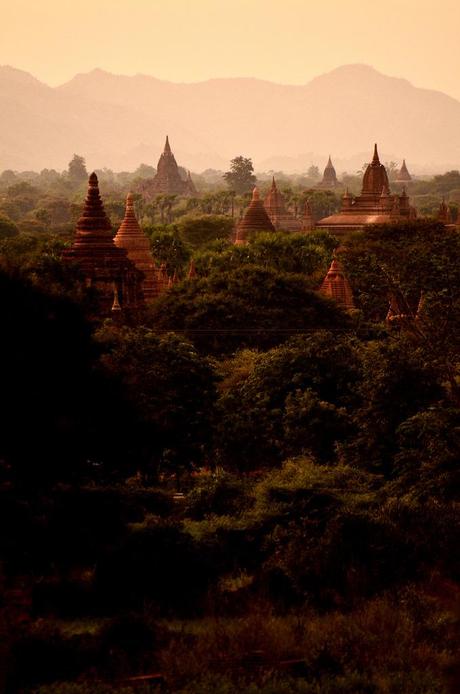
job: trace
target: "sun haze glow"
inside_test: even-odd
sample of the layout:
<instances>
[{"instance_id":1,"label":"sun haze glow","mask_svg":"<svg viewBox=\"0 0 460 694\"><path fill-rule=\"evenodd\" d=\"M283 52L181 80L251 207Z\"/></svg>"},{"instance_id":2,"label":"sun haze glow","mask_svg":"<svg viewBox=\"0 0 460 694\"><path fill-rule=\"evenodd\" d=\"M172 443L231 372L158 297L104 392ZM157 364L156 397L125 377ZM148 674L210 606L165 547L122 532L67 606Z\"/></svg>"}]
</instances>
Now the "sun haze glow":
<instances>
[{"instance_id":1,"label":"sun haze glow","mask_svg":"<svg viewBox=\"0 0 460 694\"><path fill-rule=\"evenodd\" d=\"M366 63L387 74L406 77L416 85L442 90L460 99L460 52L458 42L458 28L460 24L460 6L457 0L387 0L383 3L370 3L366 0L330 0L326 3L298 0L136 0L128 3L124 0L40 0L16 0L13 4L2 0L2 21L0 25L0 64L8 64L28 71L49 84L56 85L68 80L76 73L89 71L97 67L121 74L146 73L165 80L192 82L215 77L253 76L283 83L305 83L315 76L345 63Z\"/></svg>"}]
</instances>

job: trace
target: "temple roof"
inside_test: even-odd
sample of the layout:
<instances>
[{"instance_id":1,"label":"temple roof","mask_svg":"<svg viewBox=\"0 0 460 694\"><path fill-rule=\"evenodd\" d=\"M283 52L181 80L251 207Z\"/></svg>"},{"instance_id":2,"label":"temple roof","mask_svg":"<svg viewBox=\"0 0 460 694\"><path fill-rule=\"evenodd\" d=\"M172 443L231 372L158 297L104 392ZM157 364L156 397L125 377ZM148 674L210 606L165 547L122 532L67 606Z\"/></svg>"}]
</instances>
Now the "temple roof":
<instances>
[{"instance_id":1,"label":"temple roof","mask_svg":"<svg viewBox=\"0 0 460 694\"><path fill-rule=\"evenodd\" d=\"M77 222L76 229L83 232L111 231L112 227L110 221L105 212L99 190L97 174L94 171L89 177L87 195L85 201L83 210L81 215Z\"/></svg>"},{"instance_id":2,"label":"temple roof","mask_svg":"<svg viewBox=\"0 0 460 694\"><path fill-rule=\"evenodd\" d=\"M144 292L146 300L149 300L158 294L157 279L158 272L155 266L149 240L144 233L138 223L134 209L134 199L132 193L129 193L126 199L125 216L114 239L116 246L125 249L129 258L135 265L138 269L144 273Z\"/></svg>"},{"instance_id":3,"label":"temple roof","mask_svg":"<svg viewBox=\"0 0 460 694\"><path fill-rule=\"evenodd\" d=\"M324 170L323 175L322 181L320 182L319 187L337 187L338 183L336 172L334 167L332 163L331 156L329 155L327 164Z\"/></svg>"},{"instance_id":4,"label":"temple roof","mask_svg":"<svg viewBox=\"0 0 460 694\"><path fill-rule=\"evenodd\" d=\"M252 199L242 219L238 224L237 228L236 243L244 243L248 234L252 232L267 231L276 231L268 215L263 203L260 199L260 195L256 186L253 190Z\"/></svg>"},{"instance_id":5,"label":"temple roof","mask_svg":"<svg viewBox=\"0 0 460 694\"><path fill-rule=\"evenodd\" d=\"M127 261L126 252L115 246L111 232L112 226L105 212L99 190L97 175L93 172L89 177L87 194L82 214L76 223L76 236L70 252L75 256L81 257L86 256L91 262L110 261Z\"/></svg>"},{"instance_id":6,"label":"temple roof","mask_svg":"<svg viewBox=\"0 0 460 694\"><path fill-rule=\"evenodd\" d=\"M369 195L381 195L382 190L389 190L389 182L387 173L384 165L380 163L377 147L375 143L374 149L374 153L372 161L367 167L363 177L362 196Z\"/></svg>"},{"instance_id":7,"label":"temple roof","mask_svg":"<svg viewBox=\"0 0 460 694\"><path fill-rule=\"evenodd\" d=\"M321 294L336 301L341 306L347 310L355 308L351 287L339 261L334 257L327 274L322 283L320 290Z\"/></svg>"},{"instance_id":8,"label":"temple roof","mask_svg":"<svg viewBox=\"0 0 460 694\"><path fill-rule=\"evenodd\" d=\"M397 175L396 180L402 182L407 182L412 180L412 178L407 168L406 163L404 158L403 162L401 167Z\"/></svg>"},{"instance_id":9,"label":"temple roof","mask_svg":"<svg viewBox=\"0 0 460 694\"><path fill-rule=\"evenodd\" d=\"M182 176L175 158L172 152L168 136L166 136L164 148L157 165L157 172L153 179L145 181L142 186L142 191L147 198L159 194L183 195L190 196L198 194L189 171L185 179Z\"/></svg>"},{"instance_id":10,"label":"temple roof","mask_svg":"<svg viewBox=\"0 0 460 694\"><path fill-rule=\"evenodd\" d=\"M276 229L288 231L299 231L302 227L301 221L295 218L295 216L288 211L285 205L284 198L282 194L277 187L275 179L273 176L271 187L264 200L264 206L273 225Z\"/></svg>"}]
</instances>

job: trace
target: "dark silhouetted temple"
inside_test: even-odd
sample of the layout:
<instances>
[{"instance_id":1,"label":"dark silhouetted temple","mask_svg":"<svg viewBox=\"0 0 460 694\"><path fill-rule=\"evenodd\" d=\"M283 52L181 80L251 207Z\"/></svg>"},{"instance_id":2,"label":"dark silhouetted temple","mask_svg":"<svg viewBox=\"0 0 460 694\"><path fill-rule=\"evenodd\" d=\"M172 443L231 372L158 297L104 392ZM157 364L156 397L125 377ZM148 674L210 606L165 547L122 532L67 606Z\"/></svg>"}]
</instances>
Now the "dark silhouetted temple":
<instances>
[{"instance_id":1,"label":"dark silhouetted temple","mask_svg":"<svg viewBox=\"0 0 460 694\"><path fill-rule=\"evenodd\" d=\"M163 153L160 156L157 167L157 172L154 178L144 182L142 188L142 192L146 197L151 198L159 194L190 196L195 196L197 193L189 171L185 180L181 175L176 161L171 149L167 135Z\"/></svg>"},{"instance_id":2,"label":"dark silhouetted temple","mask_svg":"<svg viewBox=\"0 0 460 694\"><path fill-rule=\"evenodd\" d=\"M328 161L323 173L322 181L318 185L319 188L327 189L331 189L336 188L339 184L336 173L335 169L332 163L331 156L329 155Z\"/></svg>"},{"instance_id":3,"label":"dark silhouetted temple","mask_svg":"<svg viewBox=\"0 0 460 694\"><path fill-rule=\"evenodd\" d=\"M348 311L355 308L352 291L351 287L339 261L334 257L327 274L323 281L319 291L324 296L332 299L343 308Z\"/></svg>"},{"instance_id":4,"label":"dark silhouetted temple","mask_svg":"<svg viewBox=\"0 0 460 694\"><path fill-rule=\"evenodd\" d=\"M87 286L97 290L98 314L109 314L112 309L136 309L143 305L143 274L129 259L126 250L115 245L111 231L111 224L105 212L99 191L97 175L93 172L89 178L88 191L82 214L77 223L75 239L70 249L64 250L63 261L78 265L85 279Z\"/></svg>"},{"instance_id":5,"label":"dark silhouetted temple","mask_svg":"<svg viewBox=\"0 0 460 694\"><path fill-rule=\"evenodd\" d=\"M260 199L260 195L256 186L252 195L252 199L244 215L237 226L235 244L241 244L246 243L250 234L262 231L276 231L268 215L263 203Z\"/></svg>"},{"instance_id":6,"label":"dark silhouetted temple","mask_svg":"<svg viewBox=\"0 0 460 694\"><path fill-rule=\"evenodd\" d=\"M380 163L377 148L375 144L373 161L368 165L364 174L361 195L354 197L346 191L342 199L342 207L339 213L323 218L317 223L316 227L327 229L335 234L339 234L361 229L368 225L406 221L415 217L416 213L414 208L410 206L409 198L404 188L401 194L392 194L390 190L388 176L384 165Z\"/></svg>"},{"instance_id":7,"label":"dark silhouetted temple","mask_svg":"<svg viewBox=\"0 0 460 694\"><path fill-rule=\"evenodd\" d=\"M152 301L157 296L167 287L167 277L166 282L161 271L155 265L148 238L145 235L139 225L135 213L133 195L129 193L126 200L125 216L114 239L115 244L117 247L125 249L129 258L144 275L143 286L144 297L146 302Z\"/></svg>"},{"instance_id":8,"label":"dark silhouetted temple","mask_svg":"<svg viewBox=\"0 0 460 694\"><path fill-rule=\"evenodd\" d=\"M293 231L302 231L302 222L298 219L290 212L286 208L283 196L276 184L274 176L273 178L271 187L264 200L264 206L273 225L276 230Z\"/></svg>"}]
</instances>

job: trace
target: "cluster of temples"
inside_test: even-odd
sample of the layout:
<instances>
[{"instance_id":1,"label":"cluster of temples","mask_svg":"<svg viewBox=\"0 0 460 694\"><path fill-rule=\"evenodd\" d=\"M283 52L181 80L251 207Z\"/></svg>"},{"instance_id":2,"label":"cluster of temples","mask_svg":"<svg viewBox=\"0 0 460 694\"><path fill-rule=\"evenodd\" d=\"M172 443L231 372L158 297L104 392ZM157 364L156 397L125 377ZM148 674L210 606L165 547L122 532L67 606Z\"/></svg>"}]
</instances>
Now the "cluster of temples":
<instances>
[{"instance_id":1,"label":"cluster of temples","mask_svg":"<svg viewBox=\"0 0 460 694\"><path fill-rule=\"evenodd\" d=\"M322 219L316 224L318 228L326 229L335 234L340 234L350 231L359 230L369 225L387 223L397 223L403 221L407 221L416 217L416 211L411 205L404 186L400 194L391 194L388 176L384 165L380 162L377 148L375 144L373 159L366 169L363 179L361 194L357 196L350 195L347 189L342 198L342 206L340 212Z\"/></svg>"},{"instance_id":2,"label":"cluster of temples","mask_svg":"<svg viewBox=\"0 0 460 694\"><path fill-rule=\"evenodd\" d=\"M112 312L137 310L166 290L173 283L164 266L156 267L149 242L138 224L134 211L133 196L129 194L126 201L125 215L117 234L113 237L111 223L105 212L99 189L97 175L93 172L89 178L87 194L82 213L77 223L75 238L71 247L63 252L63 262L77 266L87 287L95 290L94 308L97 315L108 315Z\"/></svg>"},{"instance_id":3,"label":"cluster of temples","mask_svg":"<svg viewBox=\"0 0 460 694\"><path fill-rule=\"evenodd\" d=\"M133 194L129 193L126 200L125 214L117 233L113 237L111 224L105 212L99 189L97 176L93 172L89 178L88 190L82 213L77 223L74 243L63 254L63 261L77 265L87 286L95 290L95 313L106 316L115 311L128 311L142 308L178 281L177 275L169 277L164 265L159 266L155 263L148 239L143 232L135 215ZM404 186L411 178L404 160L394 182L399 185L397 193L391 192L387 170L381 162L375 144L373 158L364 173L360 195L354 196L345 190L340 211L315 222L307 200L300 216L289 209L274 177L265 198L261 198L258 188L254 188L251 201L235 228L235 244L246 244L253 233L283 231L306 233L315 228L328 230L337 235L362 229L369 225L407 221L416 218L416 211L411 205ZM186 178L181 174L167 137L164 150L160 157L155 177L144 182L142 192L147 199L159 194L188 196L198 195L189 172ZM321 294L332 299L348 311L354 309L353 295L339 259L335 256L319 290ZM335 189L339 184L330 155L319 188L325 190ZM448 227L452 223L448 205L442 200L437 219ZM197 275L193 262L187 275L191 279ZM405 312L392 308L393 314L400 316Z\"/></svg>"}]
</instances>

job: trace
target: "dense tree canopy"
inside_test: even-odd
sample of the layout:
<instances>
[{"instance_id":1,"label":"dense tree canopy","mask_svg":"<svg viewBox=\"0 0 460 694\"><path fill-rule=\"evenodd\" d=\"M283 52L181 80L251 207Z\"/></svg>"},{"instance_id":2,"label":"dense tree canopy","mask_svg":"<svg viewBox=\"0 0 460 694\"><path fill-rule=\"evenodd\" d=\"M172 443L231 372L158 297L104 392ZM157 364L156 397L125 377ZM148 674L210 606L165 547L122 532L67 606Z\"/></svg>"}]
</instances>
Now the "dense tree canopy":
<instances>
[{"instance_id":1,"label":"dense tree canopy","mask_svg":"<svg viewBox=\"0 0 460 694\"><path fill-rule=\"evenodd\" d=\"M152 311L150 320L157 328L183 332L202 348L214 352L232 352L236 347L253 346L262 348L280 343L290 335L324 327L347 328L350 322L336 304L321 297L310 289L309 283L300 275L277 272L270 268L251 265L238 267L232 272L217 271L206 277L184 281L158 300Z\"/></svg>"},{"instance_id":2,"label":"dense tree canopy","mask_svg":"<svg viewBox=\"0 0 460 694\"><path fill-rule=\"evenodd\" d=\"M223 175L223 177L232 191L238 194L247 193L256 185L256 178L254 174L254 167L251 159L242 156L238 156L231 160L231 169Z\"/></svg>"}]
</instances>

